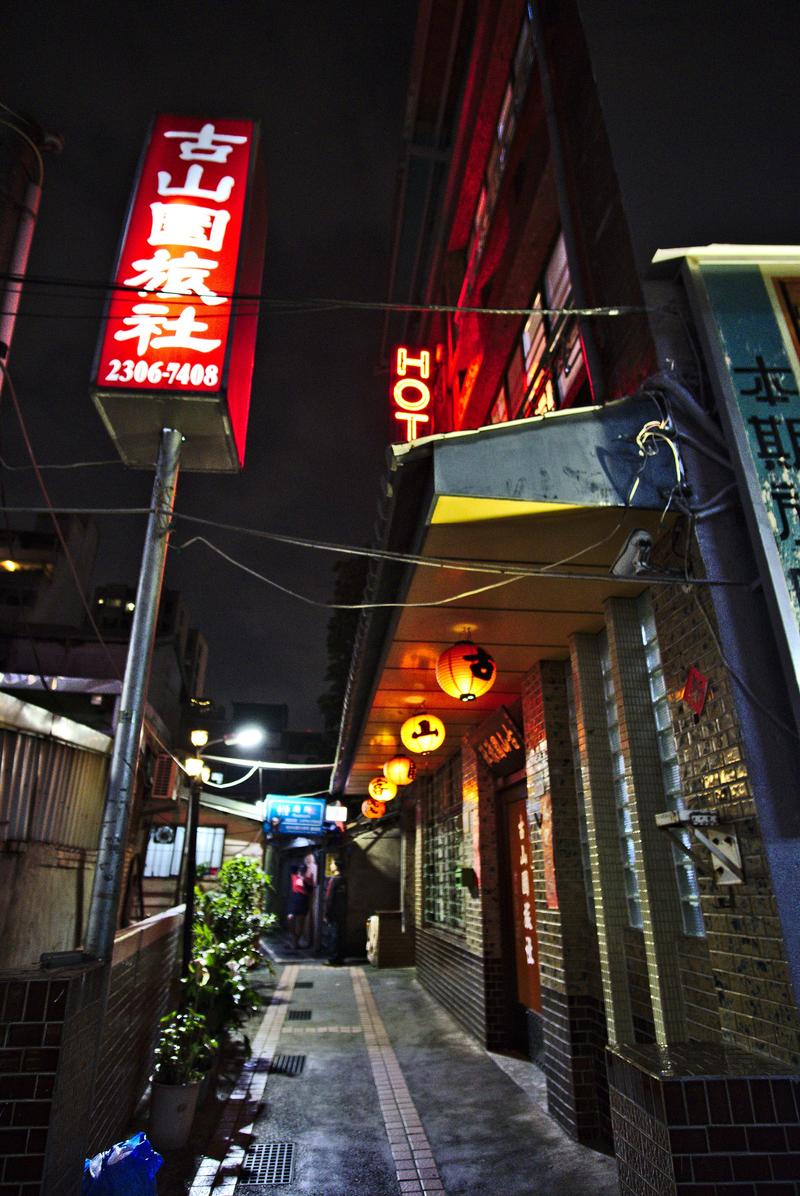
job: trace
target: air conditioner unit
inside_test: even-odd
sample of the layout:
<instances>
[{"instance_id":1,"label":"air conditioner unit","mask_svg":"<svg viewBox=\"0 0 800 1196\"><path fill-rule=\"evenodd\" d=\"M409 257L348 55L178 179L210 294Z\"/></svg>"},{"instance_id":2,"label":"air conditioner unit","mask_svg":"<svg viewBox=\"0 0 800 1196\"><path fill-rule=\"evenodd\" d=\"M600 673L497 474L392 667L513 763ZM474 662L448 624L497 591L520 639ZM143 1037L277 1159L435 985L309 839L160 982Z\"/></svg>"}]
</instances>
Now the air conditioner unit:
<instances>
[{"instance_id":1,"label":"air conditioner unit","mask_svg":"<svg viewBox=\"0 0 800 1196\"><path fill-rule=\"evenodd\" d=\"M156 756L153 771L153 776L151 792L151 798L159 800L173 800L175 795L178 765L174 759L167 753L163 753Z\"/></svg>"}]
</instances>

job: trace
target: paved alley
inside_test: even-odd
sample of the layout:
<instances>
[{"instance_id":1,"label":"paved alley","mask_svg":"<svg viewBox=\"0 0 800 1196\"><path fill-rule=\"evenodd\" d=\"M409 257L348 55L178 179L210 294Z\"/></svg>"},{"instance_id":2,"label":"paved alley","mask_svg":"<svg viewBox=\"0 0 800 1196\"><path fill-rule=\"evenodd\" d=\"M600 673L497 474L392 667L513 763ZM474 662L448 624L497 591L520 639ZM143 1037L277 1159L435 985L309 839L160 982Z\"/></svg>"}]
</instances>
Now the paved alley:
<instances>
[{"instance_id":1,"label":"paved alley","mask_svg":"<svg viewBox=\"0 0 800 1196\"><path fill-rule=\"evenodd\" d=\"M201 1164L190 1188L190 1196L248 1196L277 1187L288 1196L393 1196L416 1193L474 1196L491 1189L507 1196L611 1196L618 1192L615 1161L571 1142L522 1086L532 1065L511 1064L519 1083L430 999L406 969L380 971L358 966L335 969L305 961L280 965L276 974L277 983L253 1044L253 1055L223 1112L218 1141ZM233 1143L226 1153L220 1146L226 1135Z\"/></svg>"}]
</instances>

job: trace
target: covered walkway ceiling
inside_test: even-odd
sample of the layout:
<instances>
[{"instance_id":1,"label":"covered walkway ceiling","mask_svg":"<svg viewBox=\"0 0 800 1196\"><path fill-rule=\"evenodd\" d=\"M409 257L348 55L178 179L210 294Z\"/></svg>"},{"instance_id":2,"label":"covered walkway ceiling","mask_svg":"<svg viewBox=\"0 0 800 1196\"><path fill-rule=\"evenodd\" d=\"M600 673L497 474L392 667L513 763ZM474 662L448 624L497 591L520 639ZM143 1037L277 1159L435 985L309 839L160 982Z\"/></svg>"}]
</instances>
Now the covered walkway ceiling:
<instances>
[{"instance_id":1,"label":"covered walkway ceiling","mask_svg":"<svg viewBox=\"0 0 800 1196\"><path fill-rule=\"evenodd\" d=\"M645 471L633 441L645 419L653 419L654 407L640 400L627 400L609 407L444 437L395 450L396 466L392 479L392 504L385 545L415 553L417 560L395 576L393 592L374 593L371 600L403 603L382 618L372 618L359 645L349 694L350 722L340 745L337 783L350 796L362 795L387 758L404 751L398 733L403 720L423 709L444 721L447 737L440 750L416 759L420 773L436 771L464 737L498 707L516 702L524 674L540 659L567 659L571 634L599 632L603 627L603 602L614 595L634 596L646 586L644 579L625 583L608 572L634 528L646 528L656 537L663 531L662 512L676 477L667 450L648 460ZM435 664L440 652L461 638L472 638L494 657L498 672L493 690L475 701L464 704L442 692L435 679ZM509 571L505 574L434 565L443 558L463 565L496 563ZM511 581L515 569L550 569L556 576L530 575ZM492 589L437 606L444 599L494 585ZM628 508L624 505L637 475L641 478Z\"/></svg>"}]
</instances>

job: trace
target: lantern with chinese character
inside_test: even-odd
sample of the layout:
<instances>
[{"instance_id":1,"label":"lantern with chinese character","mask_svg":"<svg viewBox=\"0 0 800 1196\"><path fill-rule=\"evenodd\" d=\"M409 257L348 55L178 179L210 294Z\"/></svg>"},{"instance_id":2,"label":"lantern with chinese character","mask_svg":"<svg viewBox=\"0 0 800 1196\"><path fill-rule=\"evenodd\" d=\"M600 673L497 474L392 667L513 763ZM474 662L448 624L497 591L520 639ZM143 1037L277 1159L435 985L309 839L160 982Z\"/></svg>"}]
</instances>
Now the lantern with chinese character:
<instances>
[{"instance_id":1,"label":"lantern with chinese character","mask_svg":"<svg viewBox=\"0 0 800 1196\"><path fill-rule=\"evenodd\" d=\"M483 648L468 640L462 640L442 652L438 659L435 672L437 681L442 690L450 696L465 702L473 701L491 689L496 677L496 668L494 660Z\"/></svg>"},{"instance_id":2,"label":"lantern with chinese character","mask_svg":"<svg viewBox=\"0 0 800 1196\"><path fill-rule=\"evenodd\" d=\"M368 789L370 797L380 802L387 802L393 800L397 793L397 787L395 783L383 776L376 776L369 782Z\"/></svg>"},{"instance_id":3,"label":"lantern with chinese character","mask_svg":"<svg viewBox=\"0 0 800 1196\"><path fill-rule=\"evenodd\" d=\"M395 756L384 764L383 769L384 776L397 786L405 786L411 784L416 776L416 765L408 756Z\"/></svg>"},{"instance_id":4,"label":"lantern with chinese character","mask_svg":"<svg viewBox=\"0 0 800 1196\"><path fill-rule=\"evenodd\" d=\"M386 811L386 806L384 802L376 800L373 798L368 798L362 803L361 810L363 815L369 819L376 819L382 817Z\"/></svg>"},{"instance_id":5,"label":"lantern with chinese character","mask_svg":"<svg viewBox=\"0 0 800 1196\"><path fill-rule=\"evenodd\" d=\"M419 754L428 754L441 746L445 739L445 726L438 717L423 712L413 716L405 721L401 727L400 734L403 745L410 751Z\"/></svg>"}]
</instances>

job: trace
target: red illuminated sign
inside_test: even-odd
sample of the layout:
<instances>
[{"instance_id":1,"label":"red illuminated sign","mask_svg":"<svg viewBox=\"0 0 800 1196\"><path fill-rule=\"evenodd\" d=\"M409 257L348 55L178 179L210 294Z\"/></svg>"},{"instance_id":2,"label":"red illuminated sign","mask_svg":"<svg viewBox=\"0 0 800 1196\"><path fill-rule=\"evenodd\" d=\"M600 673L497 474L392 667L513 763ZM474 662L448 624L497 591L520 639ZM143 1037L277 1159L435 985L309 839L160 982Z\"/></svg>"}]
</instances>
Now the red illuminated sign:
<instances>
[{"instance_id":1,"label":"red illuminated sign","mask_svg":"<svg viewBox=\"0 0 800 1196\"><path fill-rule=\"evenodd\" d=\"M232 300L242 281L241 257L246 249L248 190L255 154L257 130L253 121L191 118L163 115L156 118L142 161L129 212L98 352L93 387L99 405L119 445L129 436L130 411L113 398L133 395L161 399L157 422L162 422L164 398L195 399L187 435L218 436L218 430L202 420L227 420L226 433L240 465L243 460L256 322L256 304ZM197 398L220 397L221 403L198 407ZM258 289L262 247L256 246Z\"/></svg>"},{"instance_id":2,"label":"red illuminated sign","mask_svg":"<svg viewBox=\"0 0 800 1196\"><path fill-rule=\"evenodd\" d=\"M431 355L429 350L412 350L404 346L396 348L392 381L392 397L394 405L394 418L405 425L405 440L411 441L431 431L428 409L431 402L431 392L429 382L431 366Z\"/></svg>"}]
</instances>

